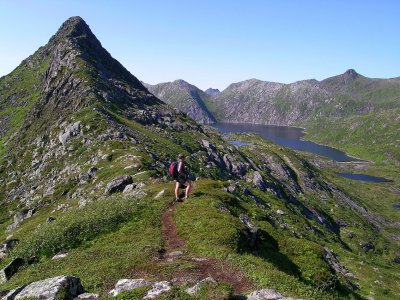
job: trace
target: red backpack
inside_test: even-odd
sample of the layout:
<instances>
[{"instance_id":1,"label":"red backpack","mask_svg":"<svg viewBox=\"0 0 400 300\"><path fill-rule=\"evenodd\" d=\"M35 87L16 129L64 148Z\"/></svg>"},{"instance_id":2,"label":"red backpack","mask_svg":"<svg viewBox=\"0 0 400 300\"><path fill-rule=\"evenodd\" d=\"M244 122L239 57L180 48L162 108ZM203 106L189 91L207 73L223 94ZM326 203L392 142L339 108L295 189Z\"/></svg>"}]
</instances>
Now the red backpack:
<instances>
[{"instance_id":1,"label":"red backpack","mask_svg":"<svg viewBox=\"0 0 400 300\"><path fill-rule=\"evenodd\" d=\"M178 174L177 167L178 163L177 165L177 162L172 162L170 165L169 170L169 174L174 178L176 178Z\"/></svg>"}]
</instances>

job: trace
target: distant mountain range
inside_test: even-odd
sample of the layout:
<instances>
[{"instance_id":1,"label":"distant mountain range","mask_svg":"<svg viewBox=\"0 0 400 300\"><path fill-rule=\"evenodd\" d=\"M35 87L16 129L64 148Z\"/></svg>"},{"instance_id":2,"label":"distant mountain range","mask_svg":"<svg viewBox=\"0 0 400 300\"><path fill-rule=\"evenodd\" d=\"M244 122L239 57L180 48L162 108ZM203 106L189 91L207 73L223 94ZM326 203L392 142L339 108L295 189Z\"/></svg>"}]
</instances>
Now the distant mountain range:
<instances>
[{"instance_id":1,"label":"distant mountain range","mask_svg":"<svg viewBox=\"0 0 400 300\"><path fill-rule=\"evenodd\" d=\"M229 85L224 91L209 89L204 92L192 85L182 80L150 86L146 85L154 95L178 109L186 113L197 121L203 123L209 123L215 120L221 122L246 123L280 125L301 125L310 119L340 117L354 115L362 115L376 111L400 107L400 77L387 79L368 78L359 74L355 70L351 69L342 74L319 81L314 79L299 81L288 84L251 79Z\"/></svg>"}]
</instances>

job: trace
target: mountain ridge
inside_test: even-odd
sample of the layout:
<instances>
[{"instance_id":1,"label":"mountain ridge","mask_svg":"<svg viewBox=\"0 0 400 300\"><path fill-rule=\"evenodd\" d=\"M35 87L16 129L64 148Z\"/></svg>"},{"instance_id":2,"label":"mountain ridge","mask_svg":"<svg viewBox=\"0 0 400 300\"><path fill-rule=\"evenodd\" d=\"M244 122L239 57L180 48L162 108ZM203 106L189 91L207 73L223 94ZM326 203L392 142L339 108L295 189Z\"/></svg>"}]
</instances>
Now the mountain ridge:
<instances>
[{"instance_id":1,"label":"mountain ridge","mask_svg":"<svg viewBox=\"0 0 400 300\"><path fill-rule=\"evenodd\" d=\"M302 80L287 84L283 83L264 81L257 79L250 79L230 84L229 86L219 93L202 98L208 110L218 122L246 123L294 126L301 126L311 119L322 118L333 118L354 115L361 115L369 113L375 110L390 109L399 107L400 84L396 78L390 79L369 78L357 73L354 69L350 69L341 74L330 77L320 81L313 79ZM179 100L171 104L179 110ZM173 94L168 96L173 99ZM192 113L191 117L196 118Z\"/></svg>"}]
</instances>

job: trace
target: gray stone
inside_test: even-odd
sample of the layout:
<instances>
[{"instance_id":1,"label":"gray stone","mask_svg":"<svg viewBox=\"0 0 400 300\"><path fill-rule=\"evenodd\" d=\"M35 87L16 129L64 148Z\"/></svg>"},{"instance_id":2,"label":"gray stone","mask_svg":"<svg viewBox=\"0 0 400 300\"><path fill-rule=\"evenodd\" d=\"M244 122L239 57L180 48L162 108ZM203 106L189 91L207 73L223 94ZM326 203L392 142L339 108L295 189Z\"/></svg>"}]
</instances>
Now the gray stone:
<instances>
[{"instance_id":1,"label":"gray stone","mask_svg":"<svg viewBox=\"0 0 400 300\"><path fill-rule=\"evenodd\" d=\"M366 253L371 250L374 250L375 248L373 244L369 242L370 243L366 243L363 245L362 246L363 251Z\"/></svg>"},{"instance_id":2,"label":"gray stone","mask_svg":"<svg viewBox=\"0 0 400 300\"><path fill-rule=\"evenodd\" d=\"M16 258L7 265L7 266L0 270L0 284L7 282L18 270L20 267L24 265L25 261L21 258Z\"/></svg>"},{"instance_id":3,"label":"gray stone","mask_svg":"<svg viewBox=\"0 0 400 300\"><path fill-rule=\"evenodd\" d=\"M248 300L287 300L286 298L276 291L271 289L263 289L261 290L255 291L250 294L247 299Z\"/></svg>"},{"instance_id":4,"label":"gray stone","mask_svg":"<svg viewBox=\"0 0 400 300\"><path fill-rule=\"evenodd\" d=\"M88 172L87 175L88 173L89 178L93 178L95 177L98 170L98 168L96 167L91 167Z\"/></svg>"},{"instance_id":5,"label":"gray stone","mask_svg":"<svg viewBox=\"0 0 400 300\"><path fill-rule=\"evenodd\" d=\"M143 299L153 299L164 293L169 291L171 289L171 285L169 282L165 281L160 281L162 282L157 282L152 285L152 288L146 295Z\"/></svg>"},{"instance_id":6,"label":"gray stone","mask_svg":"<svg viewBox=\"0 0 400 300\"><path fill-rule=\"evenodd\" d=\"M126 185L123 191L123 193L129 193L134 192L132 191L136 188L136 184L129 184L127 185Z\"/></svg>"},{"instance_id":7,"label":"gray stone","mask_svg":"<svg viewBox=\"0 0 400 300\"><path fill-rule=\"evenodd\" d=\"M14 246L18 244L19 240L17 239L7 239L4 243L0 244L0 253L4 252L5 253L9 252Z\"/></svg>"},{"instance_id":8,"label":"gray stone","mask_svg":"<svg viewBox=\"0 0 400 300\"><path fill-rule=\"evenodd\" d=\"M56 277L50 278L39 281L34 282L30 284L25 287L18 293L14 299L34 298L39 299L53 300L58 299L59 294L66 294L66 297L61 299L71 299L83 292L83 288L78 277L70 276L58 276Z\"/></svg>"},{"instance_id":9,"label":"gray stone","mask_svg":"<svg viewBox=\"0 0 400 300\"><path fill-rule=\"evenodd\" d=\"M181 251L174 251L170 253L167 255L167 256L171 258L173 258L178 257L183 255L183 252Z\"/></svg>"},{"instance_id":10,"label":"gray stone","mask_svg":"<svg viewBox=\"0 0 400 300\"><path fill-rule=\"evenodd\" d=\"M152 284L151 282L147 281L144 279L120 279L115 286L113 290L111 290L108 294L115 297L124 291L128 291L133 290L137 288L147 286L151 286Z\"/></svg>"},{"instance_id":11,"label":"gray stone","mask_svg":"<svg viewBox=\"0 0 400 300\"><path fill-rule=\"evenodd\" d=\"M234 193L239 185L239 183L237 182L230 184L227 189L228 192L230 193Z\"/></svg>"},{"instance_id":12,"label":"gray stone","mask_svg":"<svg viewBox=\"0 0 400 300\"><path fill-rule=\"evenodd\" d=\"M277 212L277 214L281 215L285 215L287 214L283 211L278 209L276 212Z\"/></svg>"},{"instance_id":13,"label":"gray stone","mask_svg":"<svg viewBox=\"0 0 400 300\"><path fill-rule=\"evenodd\" d=\"M137 199L141 199L143 198L147 195L145 191L141 190L134 190L131 195L135 198Z\"/></svg>"},{"instance_id":14,"label":"gray stone","mask_svg":"<svg viewBox=\"0 0 400 300\"><path fill-rule=\"evenodd\" d=\"M26 287L26 285L22 285L24 286L18 287L10 291L6 291L6 294L4 295L2 295L2 300L14 300L16 295Z\"/></svg>"},{"instance_id":15,"label":"gray stone","mask_svg":"<svg viewBox=\"0 0 400 300\"><path fill-rule=\"evenodd\" d=\"M100 300L100 298L99 294L89 293L85 293L81 294L74 299L75 300Z\"/></svg>"},{"instance_id":16,"label":"gray stone","mask_svg":"<svg viewBox=\"0 0 400 300\"><path fill-rule=\"evenodd\" d=\"M106 188L105 191L106 194L110 194L112 193L119 192L123 191L126 186L133 183L132 177L128 175L124 175L117 178L108 183Z\"/></svg>"},{"instance_id":17,"label":"gray stone","mask_svg":"<svg viewBox=\"0 0 400 300\"><path fill-rule=\"evenodd\" d=\"M203 284L204 285L216 285L217 283L212 277L208 277L200 281L195 285L194 286L187 289L186 288L186 293L190 294L188 295L193 295L197 294L200 290Z\"/></svg>"},{"instance_id":18,"label":"gray stone","mask_svg":"<svg viewBox=\"0 0 400 300\"><path fill-rule=\"evenodd\" d=\"M328 264L334 271L343 275L347 274L348 272L348 268L345 266L341 265L338 257L334 252L327 247L324 247L324 259Z\"/></svg>"},{"instance_id":19,"label":"gray stone","mask_svg":"<svg viewBox=\"0 0 400 300\"><path fill-rule=\"evenodd\" d=\"M53 259L51 260L55 260L64 258L68 256L68 253L66 252L61 252L63 253L59 253L51 258Z\"/></svg>"},{"instance_id":20,"label":"gray stone","mask_svg":"<svg viewBox=\"0 0 400 300\"><path fill-rule=\"evenodd\" d=\"M32 209L24 209L23 211L19 212L14 215L14 223L8 226L6 230L6 232L9 232L14 229L18 227L22 221L31 217L36 211L36 209L34 208Z\"/></svg>"},{"instance_id":21,"label":"gray stone","mask_svg":"<svg viewBox=\"0 0 400 300\"><path fill-rule=\"evenodd\" d=\"M252 248L254 248L257 238L258 233L258 229L256 225L252 223L251 219L246 215L243 215L243 214L239 216L240 221L244 224L249 232L250 232L251 238L249 246Z\"/></svg>"},{"instance_id":22,"label":"gray stone","mask_svg":"<svg viewBox=\"0 0 400 300\"><path fill-rule=\"evenodd\" d=\"M255 171L253 174L253 180L252 178L253 185L259 188L260 190L265 191L267 187L267 186L264 181L261 175L258 171Z\"/></svg>"},{"instance_id":23,"label":"gray stone","mask_svg":"<svg viewBox=\"0 0 400 300\"><path fill-rule=\"evenodd\" d=\"M161 197L165 194L166 190L167 189L164 189L162 190L158 193L157 194L154 198L155 199L157 199Z\"/></svg>"},{"instance_id":24,"label":"gray stone","mask_svg":"<svg viewBox=\"0 0 400 300\"><path fill-rule=\"evenodd\" d=\"M136 187L137 189L141 189L147 186L146 185L146 184L142 182L141 182L139 183L138 183Z\"/></svg>"},{"instance_id":25,"label":"gray stone","mask_svg":"<svg viewBox=\"0 0 400 300\"><path fill-rule=\"evenodd\" d=\"M71 124L65 128L63 132L59 134L59 138L60 142L64 145L73 137L78 135L80 133L81 123L82 122L78 121L73 124Z\"/></svg>"}]
</instances>

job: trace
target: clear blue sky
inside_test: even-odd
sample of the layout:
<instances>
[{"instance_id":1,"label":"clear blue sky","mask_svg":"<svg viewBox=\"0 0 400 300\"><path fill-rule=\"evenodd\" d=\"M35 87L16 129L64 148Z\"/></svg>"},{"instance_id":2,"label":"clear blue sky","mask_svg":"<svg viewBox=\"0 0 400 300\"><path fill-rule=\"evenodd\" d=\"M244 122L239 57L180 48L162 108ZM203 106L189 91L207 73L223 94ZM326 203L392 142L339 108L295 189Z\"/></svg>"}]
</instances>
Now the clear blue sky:
<instances>
[{"instance_id":1,"label":"clear blue sky","mask_svg":"<svg viewBox=\"0 0 400 300\"><path fill-rule=\"evenodd\" d=\"M242 1L236 0L128 1L90 1L0 0L0 76L8 74L25 58L46 43L68 17L78 15L84 18L106 49L139 79L152 84L181 78L203 89L210 87L223 89L230 83L252 78L287 83L304 79L315 78L319 80L341 73L350 68L366 76L387 78L400 76L400 1L371 0L308 0Z\"/></svg>"}]
</instances>

